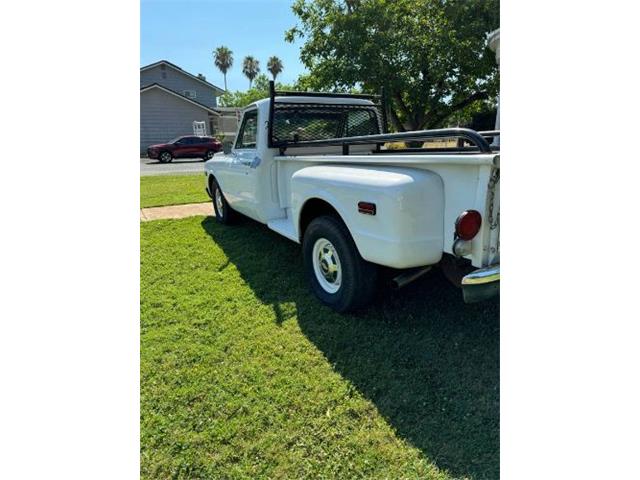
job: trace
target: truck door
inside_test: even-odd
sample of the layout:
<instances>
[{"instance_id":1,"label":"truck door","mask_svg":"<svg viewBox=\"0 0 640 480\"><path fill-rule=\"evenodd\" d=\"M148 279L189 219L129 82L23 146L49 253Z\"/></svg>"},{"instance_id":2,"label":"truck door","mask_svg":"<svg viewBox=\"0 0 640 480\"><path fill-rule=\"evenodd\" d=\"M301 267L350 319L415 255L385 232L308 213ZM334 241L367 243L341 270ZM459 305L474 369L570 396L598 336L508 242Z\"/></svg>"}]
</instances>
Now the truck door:
<instances>
[{"instance_id":1,"label":"truck door","mask_svg":"<svg viewBox=\"0 0 640 480\"><path fill-rule=\"evenodd\" d=\"M258 162L257 158L258 112L256 108L244 113L243 118L232 154L232 159L229 165L227 184L227 190L231 198L227 198L232 207L242 213L252 218L256 218L256 169Z\"/></svg>"}]
</instances>

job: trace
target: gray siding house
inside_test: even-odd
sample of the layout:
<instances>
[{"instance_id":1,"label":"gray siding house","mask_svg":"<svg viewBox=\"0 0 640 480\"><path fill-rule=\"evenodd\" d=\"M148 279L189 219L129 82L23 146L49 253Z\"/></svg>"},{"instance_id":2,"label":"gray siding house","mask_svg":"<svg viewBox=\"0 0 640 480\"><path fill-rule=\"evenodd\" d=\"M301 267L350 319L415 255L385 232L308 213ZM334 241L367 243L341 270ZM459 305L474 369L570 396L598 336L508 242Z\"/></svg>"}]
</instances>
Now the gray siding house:
<instances>
[{"instance_id":1,"label":"gray siding house","mask_svg":"<svg viewBox=\"0 0 640 480\"><path fill-rule=\"evenodd\" d=\"M224 90L208 82L203 78L192 75L173 64L164 60L140 68L140 152L144 153L150 144L163 143L182 135L193 135L193 121L205 122L207 134L212 135L223 132L226 128L221 129L223 113L216 110L217 102L216 97L222 94Z\"/></svg>"}]
</instances>

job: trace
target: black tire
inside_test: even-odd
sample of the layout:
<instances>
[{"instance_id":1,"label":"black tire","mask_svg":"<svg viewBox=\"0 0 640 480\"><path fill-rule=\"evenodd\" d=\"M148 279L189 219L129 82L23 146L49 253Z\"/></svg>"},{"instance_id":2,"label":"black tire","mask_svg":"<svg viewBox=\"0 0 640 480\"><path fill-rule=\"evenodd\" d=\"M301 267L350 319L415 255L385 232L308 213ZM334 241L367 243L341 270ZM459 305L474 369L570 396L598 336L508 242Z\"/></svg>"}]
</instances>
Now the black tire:
<instances>
[{"instance_id":1,"label":"black tire","mask_svg":"<svg viewBox=\"0 0 640 480\"><path fill-rule=\"evenodd\" d=\"M164 151L160 153L158 158L161 163L168 163L172 162L173 158L173 155L168 151Z\"/></svg>"},{"instance_id":2,"label":"black tire","mask_svg":"<svg viewBox=\"0 0 640 480\"><path fill-rule=\"evenodd\" d=\"M211 150L208 150L205 154L204 158L203 156L203 161L206 161L210 159L215 155L215 151Z\"/></svg>"},{"instance_id":3,"label":"black tire","mask_svg":"<svg viewBox=\"0 0 640 480\"><path fill-rule=\"evenodd\" d=\"M312 290L319 299L337 312L345 312L355 310L364 306L372 300L376 287L378 269L376 265L366 261L361 257L353 240L345 224L338 217L328 215L316 218L309 225L304 233L303 244L304 265ZM314 249L317 243L322 246L323 240L328 240L339 260L339 268L341 272L341 280L336 292L329 292L321 284L318 277L322 272L317 273L314 264ZM317 262L323 270L322 260Z\"/></svg>"},{"instance_id":4,"label":"black tire","mask_svg":"<svg viewBox=\"0 0 640 480\"><path fill-rule=\"evenodd\" d=\"M216 221L221 224L228 225L232 223L235 218L236 213L229 205L222 191L214 177L211 181L210 189ZM220 207L218 206L217 195L218 191L220 195Z\"/></svg>"}]
</instances>

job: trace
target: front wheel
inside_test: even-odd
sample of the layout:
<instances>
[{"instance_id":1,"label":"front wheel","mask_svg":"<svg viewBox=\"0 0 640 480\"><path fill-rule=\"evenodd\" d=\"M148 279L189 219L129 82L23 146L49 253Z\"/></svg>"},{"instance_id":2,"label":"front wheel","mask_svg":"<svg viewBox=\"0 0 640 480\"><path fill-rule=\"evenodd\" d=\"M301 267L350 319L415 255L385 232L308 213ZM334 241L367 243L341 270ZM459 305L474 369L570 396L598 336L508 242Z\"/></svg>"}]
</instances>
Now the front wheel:
<instances>
[{"instance_id":1,"label":"front wheel","mask_svg":"<svg viewBox=\"0 0 640 480\"><path fill-rule=\"evenodd\" d=\"M231 209L226 200L220 187L215 179L212 179L210 190L212 194L215 216L218 223L227 225L233 222L235 212Z\"/></svg>"},{"instance_id":2,"label":"front wheel","mask_svg":"<svg viewBox=\"0 0 640 480\"><path fill-rule=\"evenodd\" d=\"M311 222L305 232L303 240L304 264L312 290L320 300L338 312L344 312L357 309L369 303L375 291L377 274L377 267L373 264L364 260L360 255L354 242L347 228L339 218L332 216L321 216Z\"/></svg>"},{"instance_id":3,"label":"front wheel","mask_svg":"<svg viewBox=\"0 0 640 480\"><path fill-rule=\"evenodd\" d=\"M172 161L173 160L173 156L170 152L166 151L162 151L159 157L160 162L163 163L168 163Z\"/></svg>"},{"instance_id":4,"label":"front wheel","mask_svg":"<svg viewBox=\"0 0 640 480\"><path fill-rule=\"evenodd\" d=\"M208 150L205 155L203 159L205 161L210 160L215 154L216 153L212 150Z\"/></svg>"}]
</instances>

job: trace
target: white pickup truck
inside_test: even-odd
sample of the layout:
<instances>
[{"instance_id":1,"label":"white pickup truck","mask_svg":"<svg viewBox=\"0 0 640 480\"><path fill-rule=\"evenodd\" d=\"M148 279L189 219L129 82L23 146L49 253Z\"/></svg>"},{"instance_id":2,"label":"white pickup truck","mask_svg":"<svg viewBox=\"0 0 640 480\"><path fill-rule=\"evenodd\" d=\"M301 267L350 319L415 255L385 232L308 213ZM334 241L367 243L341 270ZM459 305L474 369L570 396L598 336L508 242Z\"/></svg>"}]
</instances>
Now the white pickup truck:
<instances>
[{"instance_id":1,"label":"white pickup truck","mask_svg":"<svg viewBox=\"0 0 640 480\"><path fill-rule=\"evenodd\" d=\"M217 222L228 225L238 213L260 222L294 242L302 244L304 264L312 290L322 302L341 312L357 309L372 299L381 267L393 272L395 285L402 286L437 265L443 266L448 279L457 278L466 302L475 302L499 293L499 152L487 140L500 134L496 131L482 133L460 128L383 134L386 127L385 108L379 109L375 96L297 92L276 92L271 83L270 96L245 108L233 149L217 155L205 163L206 189L213 202ZM456 139L455 147L424 148L434 140ZM394 149L400 142L408 142L415 148Z\"/></svg>"}]
</instances>

